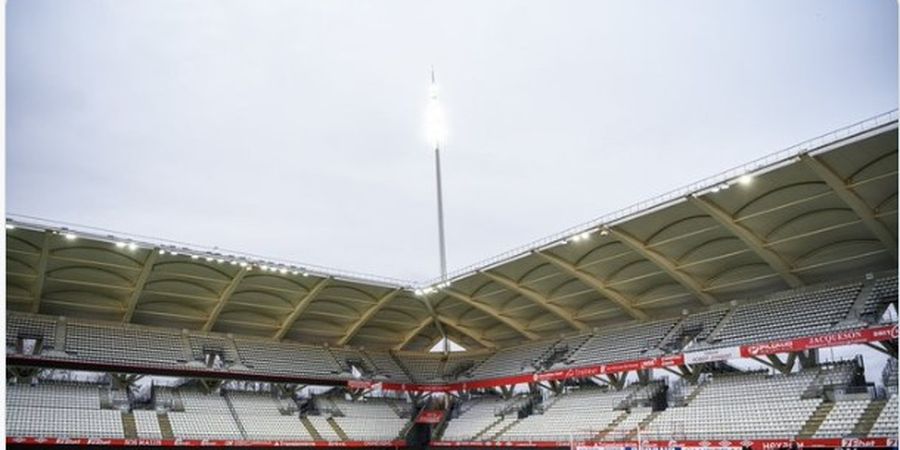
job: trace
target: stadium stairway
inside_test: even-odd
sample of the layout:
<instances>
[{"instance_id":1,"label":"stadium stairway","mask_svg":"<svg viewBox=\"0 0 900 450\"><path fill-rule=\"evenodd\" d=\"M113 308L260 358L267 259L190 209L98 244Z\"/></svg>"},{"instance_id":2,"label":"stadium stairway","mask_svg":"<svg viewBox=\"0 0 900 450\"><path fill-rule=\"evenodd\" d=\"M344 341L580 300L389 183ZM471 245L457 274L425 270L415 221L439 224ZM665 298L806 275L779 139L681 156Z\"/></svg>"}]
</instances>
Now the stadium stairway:
<instances>
[{"instance_id":1,"label":"stadium stairway","mask_svg":"<svg viewBox=\"0 0 900 450\"><path fill-rule=\"evenodd\" d=\"M480 439L483 435L484 436L491 430L503 421L504 418L502 416L498 416L496 420L481 430L472 437L471 440L475 441Z\"/></svg>"},{"instance_id":2,"label":"stadium stairway","mask_svg":"<svg viewBox=\"0 0 900 450\"><path fill-rule=\"evenodd\" d=\"M302 424L312 438L317 441L322 441L324 440L321 435L316 429L306 416L300 416L300 420Z\"/></svg>"},{"instance_id":3,"label":"stadium stairway","mask_svg":"<svg viewBox=\"0 0 900 450\"><path fill-rule=\"evenodd\" d=\"M391 399L386 397L384 400L397 416L401 418L405 417L405 415L408 415L409 411L404 411Z\"/></svg>"},{"instance_id":4,"label":"stadium stairway","mask_svg":"<svg viewBox=\"0 0 900 450\"><path fill-rule=\"evenodd\" d=\"M875 283L874 281L867 281L860 291L859 294L848 312L847 316L844 319L844 321L853 321L860 320L865 307L865 305L871 294L874 289Z\"/></svg>"},{"instance_id":5,"label":"stadium stairway","mask_svg":"<svg viewBox=\"0 0 900 450\"><path fill-rule=\"evenodd\" d=\"M706 342L716 342L718 339L718 335L725 325L729 323L737 308L732 306L728 310L728 311L719 321L712 331L708 334L706 338Z\"/></svg>"},{"instance_id":6,"label":"stadium stairway","mask_svg":"<svg viewBox=\"0 0 900 450\"><path fill-rule=\"evenodd\" d=\"M137 428L134 416L132 412L123 411L121 414L122 416L122 420L124 437L128 439L136 439L138 436L137 432Z\"/></svg>"},{"instance_id":7,"label":"stadium stairway","mask_svg":"<svg viewBox=\"0 0 900 450\"><path fill-rule=\"evenodd\" d=\"M810 438L815 435L835 405L833 402L822 402L816 408L813 413L801 429L797 437L804 439Z\"/></svg>"},{"instance_id":8,"label":"stadium stairway","mask_svg":"<svg viewBox=\"0 0 900 450\"><path fill-rule=\"evenodd\" d=\"M506 423L497 433L492 435L490 439L491 441L495 441L499 439L504 433L522 421L524 417L519 417L512 421Z\"/></svg>"},{"instance_id":9,"label":"stadium stairway","mask_svg":"<svg viewBox=\"0 0 900 450\"><path fill-rule=\"evenodd\" d=\"M165 413L157 415L160 432L163 439L174 439L174 434L172 428L171 423L167 414Z\"/></svg>"},{"instance_id":10,"label":"stadium stairway","mask_svg":"<svg viewBox=\"0 0 900 450\"><path fill-rule=\"evenodd\" d=\"M595 435L591 437L591 441L598 441L603 439L607 435L615 429L618 425L620 423L628 417L629 413L628 412L624 412L611 421L608 426Z\"/></svg>"},{"instance_id":11,"label":"stadium stairway","mask_svg":"<svg viewBox=\"0 0 900 450\"><path fill-rule=\"evenodd\" d=\"M692 400L696 398L706 385L706 383L698 383L691 393L683 399L684 405L689 405Z\"/></svg>"},{"instance_id":12,"label":"stadium stairway","mask_svg":"<svg viewBox=\"0 0 900 450\"><path fill-rule=\"evenodd\" d=\"M854 437L867 437L887 403L885 400L874 400L869 402L866 408L855 425L851 434Z\"/></svg>"},{"instance_id":13,"label":"stadium stairway","mask_svg":"<svg viewBox=\"0 0 900 450\"><path fill-rule=\"evenodd\" d=\"M641 421L637 427L633 430L629 431L627 435L625 436L625 440L630 440L635 438L638 429L645 430L649 425L662 411L654 411Z\"/></svg>"},{"instance_id":14,"label":"stadium stairway","mask_svg":"<svg viewBox=\"0 0 900 450\"><path fill-rule=\"evenodd\" d=\"M397 440L405 440L407 435L412 428L415 424L415 415L413 415L404 425L398 433ZM446 421L443 421L437 425L439 426L444 423L444 428L446 425Z\"/></svg>"},{"instance_id":15,"label":"stadium stairway","mask_svg":"<svg viewBox=\"0 0 900 450\"><path fill-rule=\"evenodd\" d=\"M393 360L397 367L399 367L403 373L409 380L414 381L418 381L409 370L402 362L393 352L389 352L390 358Z\"/></svg>"},{"instance_id":16,"label":"stadium stairway","mask_svg":"<svg viewBox=\"0 0 900 450\"><path fill-rule=\"evenodd\" d=\"M230 397L226 391L222 396L224 399L230 413L241 435L244 439L248 439L248 434L245 429L239 417L240 417L235 409Z\"/></svg>"},{"instance_id":17,"label":"stadium stairway","mask_svg":"<svg viewBox=\"0 0 900 450\"><path fill-rule=\"evenodd\" d=\"M350 440L348 436L344 430L343 430L335 419L329 416L326 421L332 428L342 441L348 441Z\"/></svg>"}]
</instances>

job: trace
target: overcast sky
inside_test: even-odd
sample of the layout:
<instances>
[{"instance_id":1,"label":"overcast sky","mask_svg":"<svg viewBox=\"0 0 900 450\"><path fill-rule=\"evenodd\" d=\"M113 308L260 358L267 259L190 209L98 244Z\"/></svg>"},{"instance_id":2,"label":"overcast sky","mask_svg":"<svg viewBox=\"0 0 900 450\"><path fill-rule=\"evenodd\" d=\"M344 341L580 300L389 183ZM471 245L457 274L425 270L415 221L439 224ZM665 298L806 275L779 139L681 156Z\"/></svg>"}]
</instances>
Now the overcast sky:
<instances>
[{"instance_id":1,"label":"overcast sky","mask_svg":"<svg viewBox=\"0 0 900 450\"><path fill-rule=\"evenodd\" d=\"M522 1L382 2L109 0L99 1L9 0L7 14L7 207L11 212L245 251L350 270L417 280L438 275L433 157L425 139L423 121L431 64L435 65L450 128L444 159L445 199L450 269L463 266L830 130L897 107L897 7L895 1Z\"/></svg>"}]
</instances>

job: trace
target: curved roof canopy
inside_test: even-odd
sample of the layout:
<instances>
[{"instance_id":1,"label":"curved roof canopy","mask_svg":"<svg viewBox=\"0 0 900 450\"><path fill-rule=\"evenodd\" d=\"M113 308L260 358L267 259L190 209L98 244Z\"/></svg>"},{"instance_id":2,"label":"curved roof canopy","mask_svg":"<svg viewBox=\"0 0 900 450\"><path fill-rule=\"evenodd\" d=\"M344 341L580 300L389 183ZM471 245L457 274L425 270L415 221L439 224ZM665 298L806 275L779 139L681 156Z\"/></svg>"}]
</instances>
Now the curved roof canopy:
<instances>
[{"instance_id":1,"label":"curved roof canopy","mask_svg":"<svg viewBox=\"0 0 900 450\"><path fill-rule=\"evenodd\" d=\"M27 220L10 220L7 224L7 307L11 310L311 342L427 351L444 334L469 349L501 347L529 340L559 336L632 321L644 321L712 307L733 300L829 280L897 267L897 113L891 113L755 162L614 217L607 217L461 272L445 283L439 280L424 285L284 265L238 255L225 255Z\"/></svg>"}]
</instances>

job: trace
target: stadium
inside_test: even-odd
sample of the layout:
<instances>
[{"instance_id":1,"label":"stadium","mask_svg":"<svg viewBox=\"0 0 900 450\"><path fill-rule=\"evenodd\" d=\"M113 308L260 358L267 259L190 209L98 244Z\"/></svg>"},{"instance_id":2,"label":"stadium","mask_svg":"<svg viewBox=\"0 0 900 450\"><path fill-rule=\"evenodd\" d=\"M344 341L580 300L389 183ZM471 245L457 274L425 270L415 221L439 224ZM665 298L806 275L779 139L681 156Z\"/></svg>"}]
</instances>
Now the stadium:
<instances>
[{"instance_id":1,"label":"stadium","mask_svg":"<svg viewBox=\"0 0 900 450\"><path fill-rule=\"evenodd\" d=\"M23 217L7 218L7 325L6 443L10 448L317 447L396 448L699 448L764 450L797 447L897 448L897 169L898 115L893 111L815 138L440 278L415 283L305 266ZM825 360L821 355L834 349L868 350L867 356ZM881 372L873 374L872 353L888 360ZM446 351L451 341L466 351Z\"/></svg>"}]
</instances>

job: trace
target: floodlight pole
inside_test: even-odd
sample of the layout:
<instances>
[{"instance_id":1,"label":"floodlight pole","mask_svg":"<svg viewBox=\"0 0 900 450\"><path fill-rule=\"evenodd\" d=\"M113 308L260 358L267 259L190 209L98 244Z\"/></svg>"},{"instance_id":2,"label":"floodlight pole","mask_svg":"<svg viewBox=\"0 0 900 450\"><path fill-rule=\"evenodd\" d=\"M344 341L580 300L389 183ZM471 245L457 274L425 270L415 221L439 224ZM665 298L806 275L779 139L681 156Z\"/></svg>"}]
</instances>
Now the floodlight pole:
<instances>
[{"instance_id":1,"label":"floodlight pole","mask_svg":"<svg viewBox=\"0 0 900 450\"><path fill-rule=\"evenodd\" d=\"M442 286L447 280L446 250L443 205L441 165L440 162L440 148L441 132L437 129L432 130L434 147L436 179L437 211L441 284ZM434 70L432 66L431 71L431 84L430 97L431 107L436 109L432 113L438 113L438 105L436 81ZM441 333L443 338L443 353L445 356L449 354L449 343L446 334L441 326L439 321L436 320L436 325ZM443 124L430 124L433 126L440 126Z\"/></svg>"},{"instance_id":2,"label":"floodlight pole","mask_svg":"<svg viewBox=\"0 0 900 450\"><path fill-rule=\"evenodd\" d=\"M446 252L442 191L442 182L440 158L440 141L441 137L439 132L435 129L434 142L434 148L435 156L437 205L438 223L441 282L443 283L447 281ZM437 107L437 99L436 80L433 66L431 69L431 80L432 88L430 101L434 102L434 107Z\"/></svg>"},{"instance_id":3,"label":"floodlight pole","mask_svg":"<svg viewBox=\"0 0 900 450\"><path fill-rule=\"evenodd\" d=\"M442 195L442 183L440 157L440 151L439 144L435 142L435 162L436 172L437 194L437 210L438 220L439 242L441 281L446 282L447 278L446 255L446 250L444 224L443 204Z\"/></svg>"}]
</instances>

